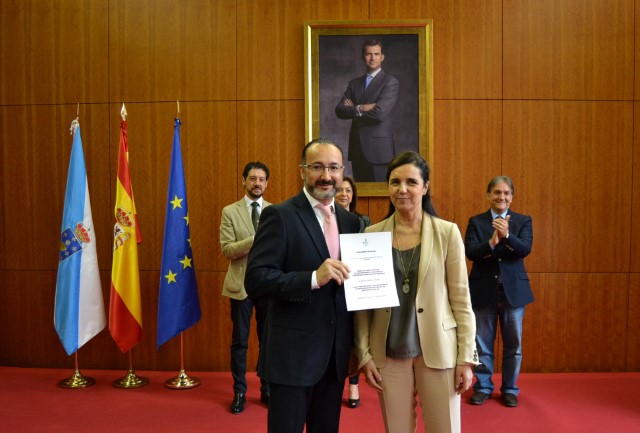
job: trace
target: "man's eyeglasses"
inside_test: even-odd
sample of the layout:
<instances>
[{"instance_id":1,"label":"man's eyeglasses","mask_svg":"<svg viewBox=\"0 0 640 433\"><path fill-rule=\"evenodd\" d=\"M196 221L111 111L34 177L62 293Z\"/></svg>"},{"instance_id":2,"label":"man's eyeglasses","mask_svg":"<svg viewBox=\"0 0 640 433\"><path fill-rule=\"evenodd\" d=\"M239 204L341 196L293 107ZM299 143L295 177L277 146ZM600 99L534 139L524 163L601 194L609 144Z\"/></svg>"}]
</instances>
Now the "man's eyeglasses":
<instances>
[{"instance_id":1,"label":"man's eyeglasses","mask_svg":"<svg viewBox=\"0 0 640 433\"><path fill-rule=\"evenodd\" d=\"M316 173L324 172L325 169L328 169L331 174L337 174L341 172L345 167L340 165L334 164L327 166L317 163L313 164L301 164L302 167L307 168Z\"/></svg>"}]
</instances>

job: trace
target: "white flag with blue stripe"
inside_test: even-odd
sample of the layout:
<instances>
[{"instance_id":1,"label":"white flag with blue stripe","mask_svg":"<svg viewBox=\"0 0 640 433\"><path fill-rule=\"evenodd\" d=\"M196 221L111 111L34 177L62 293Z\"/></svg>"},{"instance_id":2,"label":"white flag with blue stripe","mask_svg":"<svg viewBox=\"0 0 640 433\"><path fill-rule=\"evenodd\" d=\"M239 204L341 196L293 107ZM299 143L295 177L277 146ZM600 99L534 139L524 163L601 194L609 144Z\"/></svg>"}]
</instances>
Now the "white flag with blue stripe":
<instances>
[{"instance_id":1,"label":"white flag with blue stripe","mask_svg":"<svg viewBox=\"0 0 640 433\"><path fill-rule=\"evenodd\" d=\"M68 355L73 354L106 326L106 318L98 265L95 234L91 211L86 170L79 124L76 118L72 124L73 141L69 166L60 239L59 263L56 287L54 323L57 332Z\"/></svg>"}]
</instances>

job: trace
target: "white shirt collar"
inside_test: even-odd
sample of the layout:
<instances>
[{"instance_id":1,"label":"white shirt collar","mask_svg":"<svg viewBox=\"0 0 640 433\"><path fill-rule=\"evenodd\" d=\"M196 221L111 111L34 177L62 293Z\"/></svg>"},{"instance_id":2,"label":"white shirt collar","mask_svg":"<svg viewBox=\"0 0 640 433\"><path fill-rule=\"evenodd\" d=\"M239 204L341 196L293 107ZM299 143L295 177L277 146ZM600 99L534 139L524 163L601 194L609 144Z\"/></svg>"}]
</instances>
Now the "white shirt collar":
<instances>
[{"instance_id":1,"label":"white shirt collar","mask_svg":"<svg viewBox=\"0 0 640 433\"><path fill-rule=\"evenodd\" d=\"M499 216L503 218L504 219L506 219L506 215L508 214L508 210L503 213L504 214L499 214L493 211L495 210L491 209L492 220L498 217Z\"/></svg>"},{"instance_id":2,"label":"white shirt collar","mask_svg":"<svg viewBox=\"0 0 640 433\"><path fill-rule=\"evenodd\" d=\"M258 203L258 207L261 208L263 207L263 203L262 205L263 200L262 196L256 200L253 200L246 195L244 197L246 205L246 206L250 208L251 207L251 203L255 202L254 201Z\"/></svg>"}]
</instances>

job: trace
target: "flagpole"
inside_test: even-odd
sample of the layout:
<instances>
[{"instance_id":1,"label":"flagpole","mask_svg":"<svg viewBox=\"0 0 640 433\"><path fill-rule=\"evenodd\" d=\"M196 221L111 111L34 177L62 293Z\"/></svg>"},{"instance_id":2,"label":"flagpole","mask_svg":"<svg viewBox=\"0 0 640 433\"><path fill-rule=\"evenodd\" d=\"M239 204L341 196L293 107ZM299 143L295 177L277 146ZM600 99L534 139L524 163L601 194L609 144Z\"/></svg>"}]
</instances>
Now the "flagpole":
<instances>
[{"instance_id":1,"label":"flagpole","mask_svg":"<svg viewBox=\"0 0 640 433\"><path fill-rule=\"evenodd\" d=\"M199 386L201 383L199 378L195 377L189 377L185 371L184 366L184 342L183 331L180 335L180 371L176 377L165 381L165 387L172 389L190 389Z\"/></svg>"},{"instance_id":2,"label":"flagpole","mask_svg":"<svg viewBox=\"0 0 640 433\"><path fill-rule=\"evenodd\" d=\"M91 386L95 384L95 379L91 377L83 376L80 371L78 365L78 356L76 351L74 355L75 361L75 368L73 373L70 378L64 379L59 382L59 386L66 389L76 389L85 388Z\"/></svg>"},{"instance_id":3,"label":"flagpole","mask_svg":"<svg viewBox=\"0 0 640 433\"><path fill-rule=\"evenodd\" d=\"M119 388L130 389L139 388L148 385L149 382L147 378L141 377L136 375L135 371L133 370L132 361L131 348L128 352L129 362L129 369L127 373L123 378L117 379L113 382L113 386Z\"/></svg>"}]
</instances>

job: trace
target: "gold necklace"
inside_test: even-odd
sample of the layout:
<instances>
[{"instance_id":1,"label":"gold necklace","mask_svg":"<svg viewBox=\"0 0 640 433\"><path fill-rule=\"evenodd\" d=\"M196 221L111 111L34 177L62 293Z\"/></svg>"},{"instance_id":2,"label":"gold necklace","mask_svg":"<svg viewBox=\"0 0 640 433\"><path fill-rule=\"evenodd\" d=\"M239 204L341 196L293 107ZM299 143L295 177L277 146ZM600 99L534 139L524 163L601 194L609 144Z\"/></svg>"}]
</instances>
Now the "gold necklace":
<instances>
[{"instance_id":1,"label":"gold necklace","mask_svg":"<svg viewBox=\"0 0 640 433\"><path fill-rule=\"evenodd\" d=\"M396 245L400 259L403 272L404 272L404 278L403 283L402 290L404 294L408 294L410 291L410 285L409 272L414 256L416 250L419 243L414 246L411 257L409 263L407 267L405 267L402 255L402 250L401 252L399 246L398 237L394 236L396 241ZM395 215L394 217L394 232L395 230Z\"/></svg>"}]
</instances>

